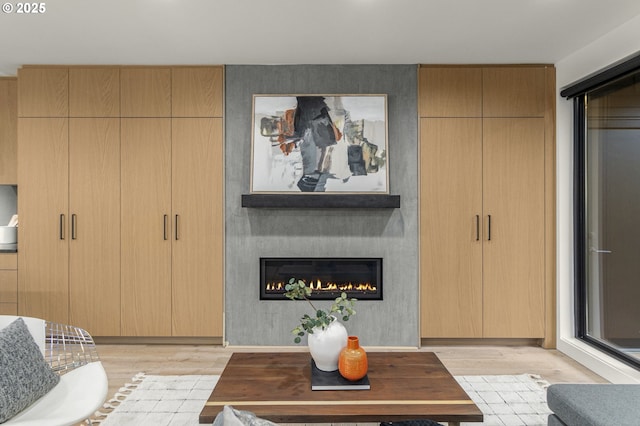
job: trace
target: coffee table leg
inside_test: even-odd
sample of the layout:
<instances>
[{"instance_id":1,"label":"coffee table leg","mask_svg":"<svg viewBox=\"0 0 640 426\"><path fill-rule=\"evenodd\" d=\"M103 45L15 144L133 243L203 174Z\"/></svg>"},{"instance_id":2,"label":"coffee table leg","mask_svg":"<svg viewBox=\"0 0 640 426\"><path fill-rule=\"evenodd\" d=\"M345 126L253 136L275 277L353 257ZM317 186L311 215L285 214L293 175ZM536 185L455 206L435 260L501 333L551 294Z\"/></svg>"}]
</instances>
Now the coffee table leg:
<instances>
[{"instance_id":1,"label":"coffee table leg","mask_svg":"<svg viewBox=\"0 0 640 426\"><path fill-rule=\"evenodd\" d=\"M460 422L448 422L448 426L460 426Z\"/></svg>"}]
</instances>

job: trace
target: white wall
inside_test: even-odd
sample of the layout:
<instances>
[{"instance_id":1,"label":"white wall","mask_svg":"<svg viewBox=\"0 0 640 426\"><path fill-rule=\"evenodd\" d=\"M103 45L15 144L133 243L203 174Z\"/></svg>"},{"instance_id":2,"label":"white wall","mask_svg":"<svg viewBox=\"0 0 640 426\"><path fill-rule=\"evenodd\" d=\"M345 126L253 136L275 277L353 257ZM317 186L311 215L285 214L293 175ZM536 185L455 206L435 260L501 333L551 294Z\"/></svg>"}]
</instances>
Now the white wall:
<instances>
[{"instance_id":1,"label":"white wall","mask_svg":"<svg viewBox=\"0 0 640 426\"><path fill-rule=\"evenodd\" d=\"M573 153L572 102L560 97L559 93L562 88L611 64L640 51L640 15L630 21L571 55L556 63L557 91L557 187L558 245L557 249L558 317L558 349L612 382L617 383L640 383L640 372L607 356L574 338L573 285Z\"/></svg>"}]
</instances>

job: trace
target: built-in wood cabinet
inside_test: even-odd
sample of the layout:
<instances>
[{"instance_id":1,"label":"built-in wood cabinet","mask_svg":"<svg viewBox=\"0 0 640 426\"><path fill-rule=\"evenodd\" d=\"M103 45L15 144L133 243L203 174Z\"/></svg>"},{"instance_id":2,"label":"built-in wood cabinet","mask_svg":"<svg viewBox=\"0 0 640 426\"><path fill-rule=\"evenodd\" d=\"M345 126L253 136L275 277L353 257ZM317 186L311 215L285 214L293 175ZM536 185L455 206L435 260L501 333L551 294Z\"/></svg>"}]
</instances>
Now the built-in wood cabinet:
<instances>
[{"instance_id":1,"label":"built-in wood cabinet","mask_svg":"<svg viewBox=\"0 0 640 426\"><path fill-rule=\"evenodd\" d=\"M486 67L482 68L482 117L545 117L547 111L547 99L550 95L547 84L548 80L548 72L553 68L549 67Z\"/></svg>"},{"instance_id":2,"label":"built-in wood cabinet","mask_svg":"<svg viewBox=\"0 0 640 426\"><path fill-rule=\"evenodd\" d=\"M0 184L8 184L15 185L17 181L17 79L8 77L0 77Z\"/></svg>"},{"instance_id":3,"label":"built-in wood cabinet","mask_svg":"<svg viewBox=\"0 0 640 426\"><path fill-rule=\"evenodd\" d=\"M69 70L65 67L23 67L18 70L18 117L69 117Z\"/></svg>"},{"instance_id":4,"label":"built-in wood cabinet","mask_svg":"<svg viewBox=\"0 0 640 426\"><path fill-rule=\"evenodd\" d=\"M172 70L168 67L129 67L120 69L121 83L121 117L171 117L172 99L171 93L172 83Z\"/></svg>"},{"instance_id":5,"label":"built-in wood cabinet","mask_svg":"<svg viewBox=\"0 0 640 426\"><path fill-rule=\"evenodd\" d=\"M419 117L439 117L443 118L462 117L482 117L483 94L482 89L482 69L469 67L421 67L419 73Z\"/></svg>"},{"instance_id":6,"label":"built-in wood cabinet","mask_svg":"<svg viewBox=\"0 0 640 426\"><path fill-rule=\"evenodd\" d=\"M221 314L223 307L222 295L223 289L222 260L224 256L223 245L223 203L218 199L223 190L222 118L173 118L172 123L172 204L173 226L172 253L172 331L174 335L205 336L218 336L222 334Z\"/></svg>"},{"instance_id":7,"label":"built-in wood cabinet","mask_svg":"<svg viewBox=\"0 0 640 426\"><path fill-rule=\"evenodd\" d=\"M25 67L19 71L19 187L20 240L18 285L19 313L80 326L96 336L171 336L222 337L223 240L222 67L96 67ZM34 88L44 89L40 98Z\"/></svg>"},{"instance_id":8,"label":"built-in wood cabinet","mask_svg":"<svg viewBox=\"0 0 640 426\"><path fill-rule=\"evenodd\" d=\"M71 118L69 124L69 196L67 240L69 244L69 321L97 335L118 335L120 331L120 124L119 118Z\"/></svg>"},{"instance_id":9,"label":"built-in wood cabinet","mask_svg":"<svg viewBox=\"0 0 640 426\"><path fill-rule=\"evenodd\" d=\"M545 144L544 119L535 117L520 118L491 118L483 120L483 192L483 218L486 222L483 234L483 337L512 337L543 338L545 334L545 276L544 272L545 236L545 170L544 166Z\"/></svg>"},{"instance_id":10,"label":"built-in wood cabinet","mask_svg":"<svg viewBox=\"0 0 640 426\"><path fill-rule=\"evenodd\" d=\"M14 253L0 253L0 315L17 315L17 255Z\"/></svg>"},{"instance_id":11,"label":"built-in wood cabinet","mask_svg":"<svg viewBox=\"0 0 640 426\"><path fill-rule=\"evenodd\" d=\"M171 118L122 118L121 161L122 190L121 194L122 252L122 336L171 336L172 285L171 244L173 238L171 208Z\"/></svg>"},{"instance_id":12,"label":"built-in wood cabinet","mask_svg":"<svg viewBox=\"0 0 640 426\"><path fill-rule=\"evenodd\" d=\"M421 197L420 226L421 332L423 337L482 337L483 294L482 205L482 120L478 118L422 118L420 122L420 191Z\"/></svg>"},{"instance_id":13,"label":"built-in wood cabinet","mask_svg":"<svg viewBox=\"0 0 640 426\"><path fill-rule=\"evenodd\" d=\"M553 302L554 276L553 239L554 183L553 165L554 138L553 122L554 70L547 66L505 66L485 67L463 66L422 66L419 71L420 147L420 223L421 337L426 338L541 338L546 346L554 345Z\"/></svg>"},{"instance_id":14,"label":"built-in wood cabinet","mask_svg":"<svg viewBox=\"0 0 640 426\"><path fill-rule=\"evenodd\" d=\"M68 323L69 315L69 252L68 248L69 228L69 158L68 154L69 138L69 118L22 118L18 120L19 133L18 148L18 182L20 193L18 200L18 212L20 219L18 234L19 247L18 256L19 269L18 280L19 302L17 312L21 315L43 318L53 322Z\"/></svg>"},{"instance_id":15,"label":"built-in wood cabinet","mask_svg":"<svg viewBox=\"0 0 640 426\"><path fill-rule=\"evenodd\" d=\"M215 114L216 110L195 109L188 111L183 109L183 113L192 113L195 117L151 118L122 118L122 193L123 253L122 280L123 285L122 324L123 336L222 336L223 282L222 269L223 247L223 212L220 200L223 189L222 119L218 117L199 117L199 114ZM211 92L213 86L220 87L220 81L204 77L213 75L210 70L194 68L172 69L172 98L184 99L181 87L198 94ZM128 76L155 93L152 97L163 100L167 84L154 84L164 81L164 73L149 73L136 70ZM132 116L146 117L154 112L132 98L130 103L139 105Z\"/></svg>"},{"instance_id":16,"label":"built-in wood cabinet","mask_svg":"<svg viewBox=\"0 0 640 426\"><path fill-rule=\"evenodd\" d=\"M223 69L220 67L173 67L172 72L172 117L222 117L223 107Z\"/></svg>"},{"instance_id":17,"label":"built-in wood cabinet","mask_svg":"<svg viewBox=\"0 0 640 426\"><path fill-rule=\"evenodd\" d=\"M120 83L119 68L101 67L93 67L89 68L69 68L69 117L120 117Z\"/></svg>"}]
</instances>

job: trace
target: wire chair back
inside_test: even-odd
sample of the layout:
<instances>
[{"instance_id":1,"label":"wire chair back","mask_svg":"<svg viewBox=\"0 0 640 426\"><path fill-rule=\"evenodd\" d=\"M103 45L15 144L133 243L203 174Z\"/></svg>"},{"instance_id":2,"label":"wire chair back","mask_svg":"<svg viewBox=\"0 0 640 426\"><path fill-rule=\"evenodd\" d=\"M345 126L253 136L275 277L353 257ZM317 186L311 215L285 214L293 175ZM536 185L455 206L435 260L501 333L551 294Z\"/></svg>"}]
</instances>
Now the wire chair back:
<instances>
[{"instance_id":1,"label":"wire chair back","mask_svg":"<svg viewBox=\"0 0 640 426\"><path fill-rule=\"evenodd\" d=\"M100 360L96 348L95 342L91 336L87 331L80 328L69 325L54 323L46 321L45 342L45 359L56 373L60 375L64 374L74 369L92 362Z\"/></svg>"}]
</instances>

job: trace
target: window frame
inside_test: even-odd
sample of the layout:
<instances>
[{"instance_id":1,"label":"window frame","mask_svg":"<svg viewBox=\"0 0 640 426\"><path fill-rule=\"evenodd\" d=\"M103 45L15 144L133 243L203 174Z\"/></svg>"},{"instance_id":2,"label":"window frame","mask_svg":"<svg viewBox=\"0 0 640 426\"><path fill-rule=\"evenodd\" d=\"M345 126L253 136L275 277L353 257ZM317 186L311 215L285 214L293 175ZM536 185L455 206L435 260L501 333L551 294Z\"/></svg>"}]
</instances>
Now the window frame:
<instances>
[{"instance_id":1,"label":"window frame","mask_svg":"<svg viewBox=\"0 0 640 426\"><path fill-rule=\"evenodd\" d=\"M573 99L573 183L574 195L573 199L574 215L574 283L575 296L574 301L575 337L630 366L640 370L640 359L632 356L589 335L587 328L587 301L586 252L587 247L586 232L586 180L587 176L586 157L586 134L587 123L586 111L588 94L605 86L614 81L640 71L640 53L612 65L597 73L584 78L563 89L560 94L568 99Z\"/></svg>"}]
</instances>

